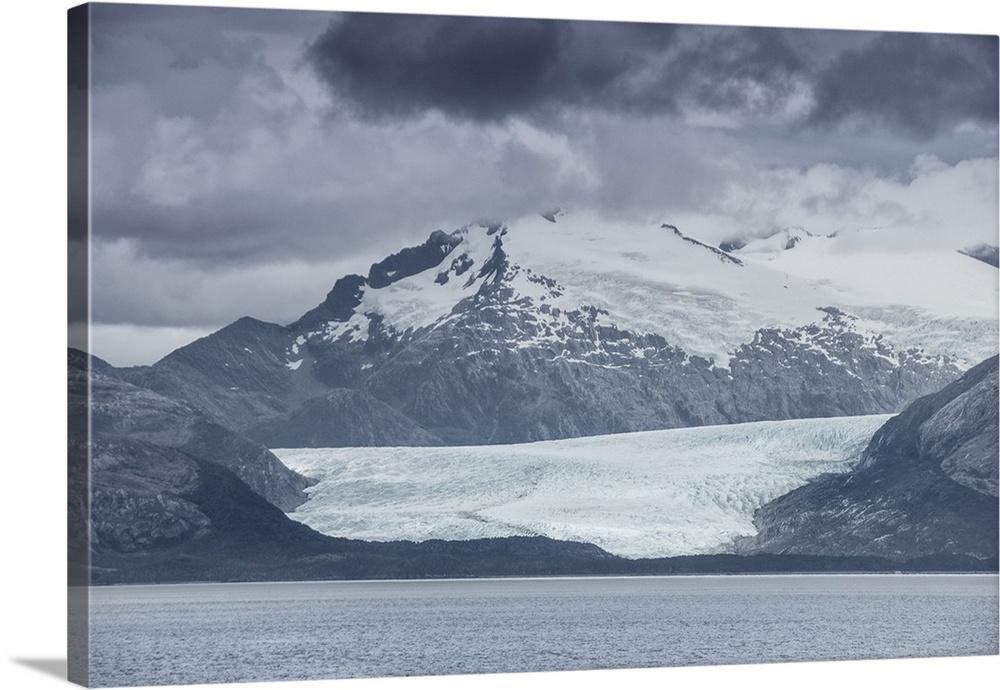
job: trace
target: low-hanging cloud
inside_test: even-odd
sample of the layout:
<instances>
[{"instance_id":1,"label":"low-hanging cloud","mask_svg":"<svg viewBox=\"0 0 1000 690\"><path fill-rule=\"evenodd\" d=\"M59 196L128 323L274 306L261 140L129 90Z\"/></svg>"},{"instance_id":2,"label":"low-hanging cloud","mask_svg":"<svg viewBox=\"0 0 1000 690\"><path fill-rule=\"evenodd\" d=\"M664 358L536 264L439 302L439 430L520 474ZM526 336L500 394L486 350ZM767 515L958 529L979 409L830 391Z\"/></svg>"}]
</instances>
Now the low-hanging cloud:
<instances>
[{"instance_id":1,"label":"low-hanging cloud","mask_svg":"<svg viewBox=\"0 0 1000 690\"><path fill-rule=\"evenodd\" d=\"M358 13L339 16L307 50L308 61L341 102L371 120L414 117L433 109L453 118L483 122L518 117L543 120L567 109L588 109L652 115L677 114L690 110L736 116L742 121L774 121L826 127L835 124L889 126L917 139L969 122L994 129L997 115L997 39L992 37L720 27L444 16L418 16Z\"/></svg>"}]
</instances>

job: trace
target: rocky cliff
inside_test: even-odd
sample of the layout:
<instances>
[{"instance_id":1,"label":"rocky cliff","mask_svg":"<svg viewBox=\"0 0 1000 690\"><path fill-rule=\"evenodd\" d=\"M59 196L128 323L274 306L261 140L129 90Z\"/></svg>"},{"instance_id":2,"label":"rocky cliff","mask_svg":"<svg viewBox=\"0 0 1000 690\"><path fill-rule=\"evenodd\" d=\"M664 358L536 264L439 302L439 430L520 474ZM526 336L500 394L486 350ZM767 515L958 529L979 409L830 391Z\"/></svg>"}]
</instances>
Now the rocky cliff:
<instances>
[{"instance_id":1,"label":"rocky cliff","mask_svg":"<svg viewBox=\"0 0 1000 690\"><path fill-rule=\"evenodd\" d=\"M754 518L759 535L738 545L742 553L764 553L875 556L902 560L936 554L953 554L996 559L998 548L998 358L994 357L974 367L960 379L934 394L922 397L886 423L873 437L856 469L847 474L822 477L762 507Z\"/></svg>"},{"instance_id":2,"label":"rocky cliff","mask_svg":"<svg viewBox=\"0 0 1000 690\"><path fill-rule=\"evenodd\" d=\"M291 511L306 500L304 491L312 482L287 468L265 447L224 428L191 406L98 372L111 370L109 366L96 359L89 375L89 387L85 370L80 368L86 354L70 351L70 380L71 416L86 417L89 405L90 428L94 438L107 439L117 438L135 441L165 450L175 450L186 456L227 468L264 499L284 511ZM143 457L150 457L152 450L148 448L142 451ZM120 447L140 448L145 446L126 444Z\"/></svg>"}]
</instances>

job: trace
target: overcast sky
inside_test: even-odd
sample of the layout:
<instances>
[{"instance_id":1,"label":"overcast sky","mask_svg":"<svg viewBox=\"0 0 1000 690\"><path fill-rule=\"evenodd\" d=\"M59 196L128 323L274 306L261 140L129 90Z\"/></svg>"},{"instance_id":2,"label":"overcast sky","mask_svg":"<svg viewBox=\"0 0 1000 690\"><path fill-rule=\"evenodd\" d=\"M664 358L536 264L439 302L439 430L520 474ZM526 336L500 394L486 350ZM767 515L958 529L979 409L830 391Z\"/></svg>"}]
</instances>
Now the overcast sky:
<instances>
[{"instance_id":1,"label":"overcast sky","mask_svg":"<svg viewBox=\"0 0 1000 690\"><path fill-rule=\"evenodd\" d=\"M964 35L714 27L707 26L108 5L95 5L92 28L92 350L117 365L149 363L173 348L245 315L286 324L322 300L338 276L356 271L439 228L451 229L481 218L511 219L559 206L594 209L606 217L675 225L709 242L796 225L818 233L853 227L894 226L946 244L996 243L997 151L997 39Z\"/></svg>"}]
</instances>

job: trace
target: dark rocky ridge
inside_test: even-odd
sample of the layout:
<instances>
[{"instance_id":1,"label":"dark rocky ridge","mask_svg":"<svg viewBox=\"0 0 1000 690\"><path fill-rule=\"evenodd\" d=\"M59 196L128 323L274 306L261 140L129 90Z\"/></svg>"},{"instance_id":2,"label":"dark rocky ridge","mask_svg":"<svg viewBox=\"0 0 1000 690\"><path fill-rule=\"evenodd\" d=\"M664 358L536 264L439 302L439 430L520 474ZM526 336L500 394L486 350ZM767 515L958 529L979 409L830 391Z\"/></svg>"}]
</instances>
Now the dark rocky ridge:
<instances>
[{"instance_id":1,"label":"dark rocky ridge","mask_svg":"<svg viewBox=\"0 0 1000 690\"><path fill-rule=\"evenodd\" d=\"M309 311L288 327L293 330L305 330L317 328L327 321L347 321L361 302L367 281L365 277L357 274L350 274L337 280L329 293L321 304Z\"/></svg>"},{"instance_id":2,"label":"dark rocky ridge","mask_svg":"<svg viewBox=\"0 0 1000 690\"><path fill-rule=\"evenodd\" d=\"M959 250L959 252L966 255L995 267L1000 267L1000 247L987 244L980 244Z\"/></svg>"},{"instance_id":3,"label":"dark rocky ridge","mask_svg":"<svg viewBox=\"0 0 1000 690\"><path fill-rule=\"evenodd\" d=\"M385 287L403 278L409 277L440 264L444 257L461 242L461 237L456 233L448 234L436 229L424 243L415 247L406 248L372 265L369 271L367 283L373 289Z\"/></svg>"},{"instance_id":4,"label":"dark rocky ridge","mask_svg":"<svg viewBox=\"0 0 1000 690\"><path fill-rule=\"evenodd\" d=\"M287 351L290 344L289 330L282 326L244 317L216 332L173 351L150 367L117 370L117 376L135 385L153 390L173 399L184 401L226 427L237 431L252 421L272 417L289 411L308 399L326 392L327 388L310 375L294 376L287 366ZM307 362L302 373L307 374L310 366Z\"/></svg>"},{"instance_id":5,"label":"dark rocky ridge","mask_svg":"<svg viewBox=\"0 0 1000 690\"><path fill-rule=\"evenodd\" d=\"M111 368L95 358L89 377L89 394L86 375L79 368L74 372L74 362L78 368L85 354L70 350L70 384L71 404L81 408L72 414L86 418L86 409L89 404L91 432L96 439L120 438L120 449L114 452L104 445L109 455L125 456L124 446L148 457L152 447L158 447L168 456L167 451L176 450L185 456L226 467L263 498L283 510L290 511L306 501L304 489L314 482L286 468L266 447L229 431L189 405L97 372ZM140 444L125 444L126 439Z\"/></svg>"},{"instance_id":6,"label":"dark rocky ridge","mask_svg":"<svg viewBox=\"0 0 1000 690\"><path fill-rule=\"evenodd\" d=\"M953 364L929 358L916 348L896 352L879 336L865 336L852 329L852 317L835 308L826 307L822 324L792 329L760 329L751 342L740 347L731 361L733 418L740 421L841 416L895 412L918 397L938 390L959 376L960 370Z\"/></svg>"},{"instance_id":7,"label":"dark rocky ridge","mask_svg":"<svg viewBox=\"0 0 1000 690\"><path fill-rule=\"evenodd\" d=\"M732 250L725 249L722 245L717 248L685 235L674 225L664 224L660 228L672 230L675 235L687 242L708 250L715 254L721 261L728 262L738 266L744 265L742 260L733 256L728 252ZM735 244L729 244L730 247L735 247Z\"/></svg>"},{"instance_id":8,"label":"dark rocky ridge","mask_svg":"<svg viewBox=\"0 0 1000 690\"><path fill-rule=\"evenodd\" d=\"M331 553L333 540L295 522L256 493L228 469L175 450L108 434L95 434L92 444L91 580L95 583L158 582L267 579L261 573L278 571L292 579L300 560Z\"/></svg>"},{"instance_id":9,"label":"dark rocky ridge","mask_svg":"<svg viewBox=\"0 0 1000 690\"><path fill-rule=\"evenodd\" d=\"M883 426L868 445L857 468L848 474L822 477L762 507L755 517L758 535L739 544L740 552L867 556L903 559L946 553L982 558L997 558L998 546L997 468L998 464L998 357L993 357L970 370L960 379L937 393L920 398Z\"/></svg>"},{"instance_id":10,"label":"dark rocky ridge","mask_svg":"<svg viewBox=\"0 0 1000 690\"><path fill-rule=\"evenodd\" d=\"M399 280L416 274L439 265L443 260L462 240L457 233L448 234L438 229L421 245L406 248L370 266L367 277L352 273L337 280L324 301L298 319L290 328L296 330L315 328L328 321L347 321L361 303L366 286L375 289L386 287Z\"/></svg>"}]
</instances>

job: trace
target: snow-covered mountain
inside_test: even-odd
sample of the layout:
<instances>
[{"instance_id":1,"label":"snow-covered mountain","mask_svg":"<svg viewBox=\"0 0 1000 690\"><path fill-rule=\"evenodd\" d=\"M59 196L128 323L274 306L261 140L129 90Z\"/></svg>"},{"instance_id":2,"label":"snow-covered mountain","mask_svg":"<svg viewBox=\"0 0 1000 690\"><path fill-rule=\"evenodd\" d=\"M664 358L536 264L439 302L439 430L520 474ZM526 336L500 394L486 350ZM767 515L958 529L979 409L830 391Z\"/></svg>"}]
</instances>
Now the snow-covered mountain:
<instances>
[{"instance_id":1,"label":"snow-covered mountain","mask_svg":"<svg viewBox=\"0 0 1000 690\"><path fill-rule=\"evenodd\" d=\"M856 464L863 448L888 416L876 416L765 422L645 432L500 446L433 448L375 448L280 449L273 451L288 467L319 482L308 490L309 500L289 515L324 534L369 540L455 540L513 536L539 536L591 543L622 557L643 558L732 551L734 539L756 534L752 518L759 507L825 473L846 471Z\"/></svg>"},{"instance_id":2,"label":"snow-covered mountain","mask_svg":"<svg viewBox=\"0 0 1000 690\"><path fill-rule=\"evenodd\" d=\"M743 260L807 282L828 295L828 303L856 317L856 328L862 331L882 334L890 343L922 348L929 352L953 354L962 360L965 369L997 352L998 275L995 266L982 256L989 248L976 252L940 244L928 245L909 241L904 235L875 227L826 236L817 236L800 229L783 231L748 243L732 252Z\"/></svg>"},{"instance_id":3,"label":"snow-covered mountain","mask_svg":"<svg viewBox=\"0 0 1000 690\"><path fill-rule=\"evenodd\" d=\"M593 307L593 324L641 334L656 333L691 356L705 357L724 367L740 345L749 342L758 328L794 328L821 321L817 308L833 306L873 323L875 333L898 332L909 337L893 344L909 348L915 335L922 347L937 355L954 355L970 365L993 353L997 318L997 273L956 253L862 242L847 233L822 238L803 231L784 231L728 252L689 237L670 224L642 225L602 220L590 215L565 213L525 218L511 225L488 223L465 226L448 235L439 232L427 242L449 259L412 275L407 270L387 270L390 282L369 280L357 289L358 300L347 320L329 324L325 337L366 339L372 319L379 319L382 329L403 333L448 321L458 301L478 294L489 281L502 279L512 292L510 302L531 309L542 334L529 334L529 341L556 347L566 342L557 335L568 326L565 314ZM955 337L946 338L933 324L964 324ZM912 321L924 322L926 333L914 334ZM877 229L852 234L878 237ZM505 276L496 272L506 262Z\"/></svg>"},{"instance_id":4,"label":"snow-covered mountain","mask_svg":"<svg viewBox=\"0 0 1000 690\"><path fill-rule=\"evenodd\" d=\"M884 526L877 519L850 527L864 501L852 493L868 469L824 480L824 475L850 471L885 417L958 380L972 364L997 350L997 268L965 253L892 243L875 230L821 237L790 230L742 244L710 245L667 223L634 225L561 212L504 223L480 223L432 234L357 273L338 278L324 300L287 326L244 317L146 367L124 370L102 365L87 389L98 432L95 456L112 475L97 507L118 515L120 488L135 478L149 490L122 506L138 508L153 537L172 539L175 511L197 535L218 521L205 512L228 483L262 478L278 462L265 448L283 448L281 460L319 482L293 516L322 533L368 540L464 540L515 535L590 544L625 557L655 557L732 551L818 553L808 530L783 528L815 513L840 541L825 554L880 555L850 549L850 542ZM977 489L923 481L941 469L980 481L979 468L950 455L924 476L898 475L903 488L877 505L927 506L922 497L910 502L907 486L940 486L994 507ZM896 559L950 553L946 542L925 549L908 544L883 555ZM983 520L975 516L955 522L971 536ZM286 511L299 504L266 492L260 494ZM233 478L211 464L232 456ZM239 464L252 446L264 464ZM204 502L190 505L185 496L200 485ZM132 544L135 535L113 531L107 539ZM978 428L978 412L954 428ZM253 512L253 494L243 493L239 505ZM293 534L274 513L267 524ZM298 491L310 480L288 471ZM824 487L844 485L852 490L834 496ZM978 559L991 554L979 548L961 551ZM178 507L160 511L162 494ZM315 536L304 549L325 550Z\"/></svg>"},{"instance_id":5,"label":"snow-covered mountain","mask_svg":"<svg viewBox=\"0 0 1000 690\"><path fill-rule=\"evenodd\" d=\"M245 318L128 376L131 381L188 402L226 425L270 446L412 445L506 443L710 424L891 412L957 378L966 367L997 350L997 270L964 254L886 245L852 236L768 238L726 251L690 237L670 224L637 225L560 212L503 223L479 223L431 236L372 265L365 273L340 277L323 302L286 327Z\"/></svg>"}]
</instances>

